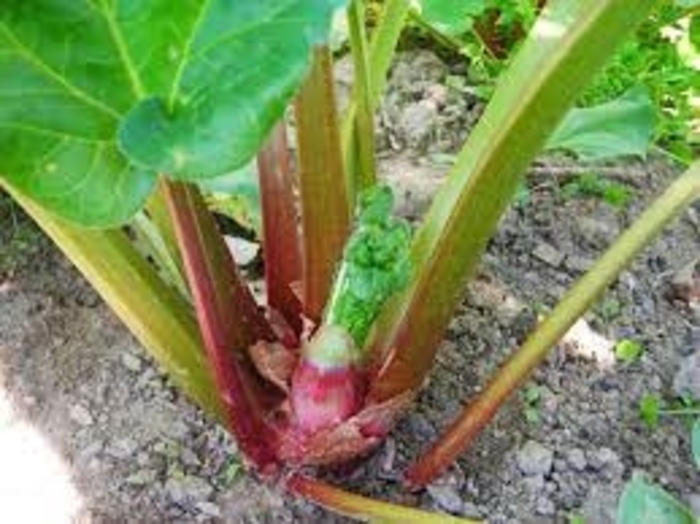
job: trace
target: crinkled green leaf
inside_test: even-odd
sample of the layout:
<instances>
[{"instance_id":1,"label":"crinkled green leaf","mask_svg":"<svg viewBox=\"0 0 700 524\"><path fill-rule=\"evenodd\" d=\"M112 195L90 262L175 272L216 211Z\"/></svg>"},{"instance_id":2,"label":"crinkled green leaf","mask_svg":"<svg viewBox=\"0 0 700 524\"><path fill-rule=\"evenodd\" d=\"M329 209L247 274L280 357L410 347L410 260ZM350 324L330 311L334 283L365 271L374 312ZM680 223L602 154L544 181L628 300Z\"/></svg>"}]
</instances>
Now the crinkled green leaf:
<instances>
[{"instance_id":1,"label":"crinkled green leaf","mask_svg":"<svg viewBox=\"0 0 700 524\"><path fill-rule=\"evenodd\" d=\"M346 328L353 338L358 347L362 347L369 331L381 308L390 296L406 285L410 276L411 268L409 256L412 231L406 222L391 215L394 201L390 187L378 185L362 194L354 230L346 246L340 268L333 287L332 296L325 315L325 322Z\"/></svg>"},{"instance_id":2,"label":"crinkled green leaf","mask_svg":"<svg viewBox=\"0 0 700 524\"><path fill-rule=\"evenodd\" d=\"M550 138L547 145L547 149L563 149L571 152L581 159L590 160L598 160L626 155L645 156L654 134L655 114L653 104L646 89L642 87L634 87L613 101L590 108L578 108L571 110L559 127Z\"/></svg>"},{"instance_id":3,"label":"crinkled green leaf","mask_svg":"<svg viewBox=\"0 0 700 524\"><path fill-rule=\"evenodd\" d=\"M195 179L217 176L244 165L256 152L273 125L282 115L288 101L299 85L307 69L311 47L327 38L333 11L345 2L341 0L213 0L199 2L197 9L192 10L190 23L180 41L185 44L178 52L176 74L168 90L155 93L153 97L143 100L129 112L122 124L119 135L121 147L135 164L182 179Z\"/></svg>"},{"instance_id":4,"label":"crinkled green leaf","mask_svg":"<svg viewBox=\"0 0 700 524\"><path fill-rule=\"evenodd\" d=\"M180 178L221 175L245 164L255 153L264 136L278 118L302 78L310 59L310 46L326 36L332 12L343 0L108 0L3 0L0 4L0 176L46 208L69 219L89 226L109 226L125 222L144 202L153 186L157 173L166 172ZM116 143L121 125L121 145Z\"/></svg>"},{"instance_id":5,"label":"crinkled green leaf","mask_svg":"<svg viewBox=\"0 0 700 524\"><path fill-rule=\"evenodd\" d=\"M690 510L674 497L662 489L644 481L640 476L636 476L625 487L618 507L617 524L638 524L642 523L677 524L698 524Z\"/></svg>"}]
</instances>

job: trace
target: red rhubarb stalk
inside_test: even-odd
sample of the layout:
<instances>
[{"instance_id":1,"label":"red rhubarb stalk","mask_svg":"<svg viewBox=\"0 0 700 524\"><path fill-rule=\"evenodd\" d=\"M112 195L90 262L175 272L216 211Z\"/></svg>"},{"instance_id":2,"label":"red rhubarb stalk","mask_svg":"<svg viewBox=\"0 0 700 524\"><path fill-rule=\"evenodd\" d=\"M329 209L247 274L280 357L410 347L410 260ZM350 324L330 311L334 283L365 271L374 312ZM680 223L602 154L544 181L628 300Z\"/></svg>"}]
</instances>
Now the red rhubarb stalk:
<instances>
[{"instance_id":1,"label":"red rhubarb stalk","mask_svg":"<svg viewBox=\"0 0 700 524\"><path fill-rule=\"evenodd\" d=\"M192 185L163 181L163 192L166 197L180 247L201 333L218 390L223 403L228 424L245 456L261 471L270 472L276 469L276 455L274 451L274 431L265 419L265 409L279 401L272 389L264 385L258 378L247 356L247 349L260 339L273 340L273 333L241 278L222 237L198 190Z\"/></svg>"},{"instance_id":2,"label":"red rhubarb stalk","mask_svg":"<svg viewBox=\"0 0 700 524\"><path fill-rule=\"evenodd\" d=\"M258 166L261 196L263 233L263 246L265 257L265 277L268 306L281 314L288 325L292 327L297 337L302 333L301 304L292 287L302 279L301 242L288 153L285 124L281 122L273 131L267 143L258 155Z\"/></svg>"}]
</instances>

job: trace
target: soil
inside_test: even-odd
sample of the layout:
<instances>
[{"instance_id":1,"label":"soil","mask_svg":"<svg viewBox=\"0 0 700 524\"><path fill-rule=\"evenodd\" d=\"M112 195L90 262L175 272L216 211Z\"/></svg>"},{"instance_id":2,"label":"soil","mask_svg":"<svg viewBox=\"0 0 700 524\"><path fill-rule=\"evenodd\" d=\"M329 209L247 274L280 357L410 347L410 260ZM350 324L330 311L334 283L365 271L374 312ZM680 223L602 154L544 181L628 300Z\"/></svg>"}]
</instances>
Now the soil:
<instances>
[{"instance_id":1,"label":"soil","mask_svg":"<svg viewBox=\"0 0 700 524\"><path fill-rule=\"evenodd\" d=\"M668 292L674 275L700 255L700 233L696 208L684 214L620 277L579 328L598 335L593 349L583 338L557 347L520 395L510 401L476 443L445 476L422 493L411 494L401 490L401 471L444 427L524 337L538 319L644 207L679 171L659 157L616 164L614 171L635 192L631 203L619 210L596 198L567 198L560 189L578 167L566 159L542 159L528 177L529 201L512 205L490 245L479 274L447 332L432 373L415 406L378 451L353 470L333 480L361 493L454 514L485 518L492 522L565 522L576 514L590 524L613 522L617 500L625 482L637 471L689 502L700 498L700 472L691 463L688 425L679 418L662 418L655 430L640 421L639 402L648 393L672 401L674 378L700 348L700 317ZM8 199L0 196L0 460L0 499L4 522L59 522L104 523L139 522L347 522L303 501L294 500L246 474L226 433L171 387L166 378L70 264ZM418 220L443 176L444 166L482 108L468 88L456 85L448 67L426 51L400 56L381 115L382 173L399 188L401 213ZM640 358L628 363L615 362L610 345L621 339L635 340L645 348Z\"/></svg>"}]
</instances>

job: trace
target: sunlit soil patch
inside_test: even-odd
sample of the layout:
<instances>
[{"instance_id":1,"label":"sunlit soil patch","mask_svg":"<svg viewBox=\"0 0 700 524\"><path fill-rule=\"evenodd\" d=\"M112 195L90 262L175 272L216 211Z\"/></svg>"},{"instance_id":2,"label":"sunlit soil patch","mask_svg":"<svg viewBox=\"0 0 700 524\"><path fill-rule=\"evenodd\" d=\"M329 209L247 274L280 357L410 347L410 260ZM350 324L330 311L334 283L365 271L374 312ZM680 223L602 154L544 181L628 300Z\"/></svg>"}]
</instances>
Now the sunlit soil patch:
<instances>
[{"instance_id":1,"label":"sunlit soil patch","mask_svg":"<svg viewBox=\"0 0 700 524\"><path fill-rule=\"evenodd\" d=\"M0 522L16 524L59 524L76 522L83 503L79 494L72 482L68 466L38 430L20 418L13 408L11 402L2 386L2 377L0 374Z\"/></svg>"}]
</instances>

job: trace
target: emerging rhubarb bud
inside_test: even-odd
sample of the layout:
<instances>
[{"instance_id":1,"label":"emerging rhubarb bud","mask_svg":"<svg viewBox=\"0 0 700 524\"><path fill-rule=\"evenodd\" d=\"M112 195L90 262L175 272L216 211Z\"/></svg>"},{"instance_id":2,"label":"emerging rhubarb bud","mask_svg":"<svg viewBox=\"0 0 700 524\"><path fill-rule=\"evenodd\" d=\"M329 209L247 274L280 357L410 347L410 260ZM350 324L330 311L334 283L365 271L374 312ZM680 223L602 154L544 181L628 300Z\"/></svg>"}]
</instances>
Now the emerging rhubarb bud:
<instances>
[{"instance_id":1,"label":"emerging rhubarb bud","mask_svg":"<svg viewBox=\"0 0 700 524\"><path fill-rule=\"evenodd\" d=\"M302 432L312 434L320 430L337 425L356 413L361 407L364 391L362 375L359 365L359 353L354 342L345 329L339 326L325 325L320 327L313 337L305 346L300 360L292 379L291 400L297 423Z\"/></svg>"},{"instance_id":2,"label":"emerging rhubarb bud","mask_svg":"<svg viewBox=\"0 0 700 524\"><path fill-rule=\"evenodd\" d=\"M302 433L309 434L341 423L356 413L362 406L365 390L363 364L365 359L362 351L371 328L387 299L407 283L410 273L409 253L411 237L410 227L402 220L392 217L393 195L387 186L378 186L367 191L361 197L354 230L345 248L343 257L321 325L306 345L292 380L291 399L298 426Z\"/></svg>"}]
</instances>

